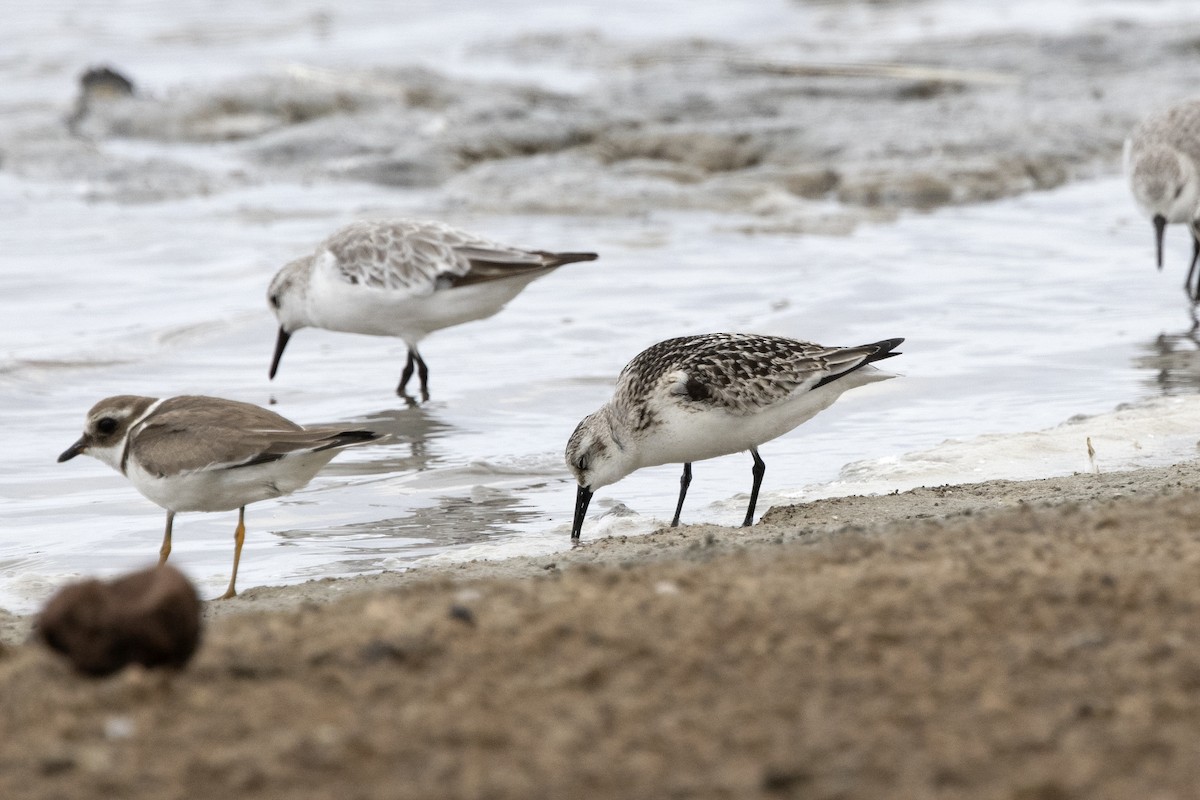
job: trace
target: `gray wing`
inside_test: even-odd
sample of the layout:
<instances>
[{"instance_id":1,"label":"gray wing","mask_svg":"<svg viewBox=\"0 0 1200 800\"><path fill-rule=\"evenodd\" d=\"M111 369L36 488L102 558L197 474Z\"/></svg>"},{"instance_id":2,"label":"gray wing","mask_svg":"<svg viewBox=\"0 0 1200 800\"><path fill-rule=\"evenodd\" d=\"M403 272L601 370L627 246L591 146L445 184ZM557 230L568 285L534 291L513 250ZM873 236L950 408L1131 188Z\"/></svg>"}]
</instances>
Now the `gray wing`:
<instances>
[{"instance_id":1,"label":"gray wing","mask_svg":"<svg viewBox=\"0 0 1200 800\"><path fill-rule=\"evenodd\" d=\"M1185 153L1200 164L1200 100L1190 100L1178 104L1162 112L1147 118L1136 128L1130 140L1131 151L1135 155L1147 146L1159 144L1167 144Z\"/></svg>"},{"instance_id":2,"label":"gray wing","mask_svg":"<svg viewBox=\"0 0 1200 800\"><path fill-rule=\"evenodd\" d=\"M346 282L376 289L428 294L437 290L551 268L565 262L555 254L510 247L465 232L441 223L411 220L396 220L384 222L359 222L346 227L328 239L321 247L333 255L336 273Z\"/></svg>"},{"instance_id":3,"label":"gray wing","mask_svg":"<svg viewBox=\"0 0 1200 800\"><path fill-rule=\"evenodd\" d=\"M191 471L234 468L278 460L294 454L307 453L376 438L374 433L331 428L306 429L269 410L250 404L216 398L184 396L168 399L140 425L127 457L135 459L144 470L161 476L169 471Z\"/></svg>"}]
</instances>

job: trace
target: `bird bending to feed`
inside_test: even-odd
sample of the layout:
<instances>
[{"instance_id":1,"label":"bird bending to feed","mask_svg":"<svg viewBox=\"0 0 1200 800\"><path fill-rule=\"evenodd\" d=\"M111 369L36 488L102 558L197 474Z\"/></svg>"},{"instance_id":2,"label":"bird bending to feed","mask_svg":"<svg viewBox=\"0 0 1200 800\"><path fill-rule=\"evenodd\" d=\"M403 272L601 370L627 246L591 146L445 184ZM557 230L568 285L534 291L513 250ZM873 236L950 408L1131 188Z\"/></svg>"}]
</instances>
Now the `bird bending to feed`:
<instances>
[{"instance_id":1,"label":"bird bending to feed","mask_svg":"<svg viewBox=\"0 0 1200 800\"><path fill-rule=\"evenodd\" d=\"M612 399L580 422L567 443L565 458L578 483L571 539L578 539L592 493L643 467L682 462L684 467L672 526L677 526L690 479L692 462L748 450L754 459L752 490L743 526L751 525L765 466L756 447L797 427L831 405L845 390L896 376L871 366L873 362L899 355L894 349L904 341L902 337L854 347L831 347L780 337L749 334L718 333L670 339L654 345L637 355L620 373Z\"/></svg>"},{"instance_id":2,"label":"bird bending to feed","mask_svg":"<svg viewBox=\"0 0 1200 800\"><path fill-rule=\"evenodd\" d=\"M1152 221L1155 233L1157 266L1161 271L1164 228L1169 223L1186 223L1192 228L1193 254L1185 286L1192 300L1200 300L1200 275L1196 275L1200 244L1194 225L1200 205L1200 100L1189 100L1147 117L1135 128L1124 147L1124 167L1131 191L1140 210Z\"/></svg>"},{"instance_id":3,"label":"bird bending to feed","mask_svg":"<svg viewBox=\"0 0 1200 800\"><path fill-rule=\"evenodd\" d=\"M246 504L290 494L306 485L341 449L380 438L374 431L325 427L306 429L275 413L251 404L207 396L179 396L165 399L124 395L102 399L88 412L82 436L57 458L60 463L81 454L93 456L125 475L142 495L168 511L159 562L165 563L171 550L173 518L178 511L239 511L232 575L223 600L236 595L235 583L245 534L244 515Z\"/></svg>"},{"instance_id":4,"label":"bird bending to feed","mask_svg":"<svg viewBox=\"0 0 1200 800\"><path fill-rule=\"evenodd\" d=\"M269 375L273 379L291 334L304 327L401 338L407 343L407 359L396 392L403 396L415 367L420 377L422 399L428 399L428 367L418 351L418 343L433 331L494 315L529 283L564 264L597 259L596 253L559 253L523 249L496 243L439 222L401 220L352 223L330 236L312 254L288 263L273 277L267 299L280 325Z\"/></svg>"}]
</instances>

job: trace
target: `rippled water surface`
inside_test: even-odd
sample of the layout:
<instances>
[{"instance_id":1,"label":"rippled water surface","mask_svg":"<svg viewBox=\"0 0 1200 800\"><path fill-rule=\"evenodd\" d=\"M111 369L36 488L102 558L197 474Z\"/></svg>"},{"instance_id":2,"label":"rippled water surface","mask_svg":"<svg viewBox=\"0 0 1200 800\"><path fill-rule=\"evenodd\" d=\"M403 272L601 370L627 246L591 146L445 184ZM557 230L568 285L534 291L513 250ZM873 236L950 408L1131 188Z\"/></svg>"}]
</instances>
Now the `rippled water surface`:
<instances>
[{"instance_id":1,"label":"rippled water surface","mask_svg":"<svg viewBox=\"0 0 1200 800\"><path fill-rule=\"evenodd\" d=\"M274 331L263 288L276 266L348 218L336 191L288 187L131 210L48 198L26 205L27 188L0 180L5 212L19 220L3 236L9 345L0 372L0 404L11 442L0 480L6 526L0 549L3 602L18 607L67 574L124 569L152 558L164 515L108 468L88 458L57 465L54 457L77 437L87 406L108 394L212 393L265 404L302 423L357 420L394 434L388 444L345 452L304 492L251 507L242 582L246 586L401 566L423 556L470 544L565 541L573 493L560 454L575 421L605 400L619 367L646 345L673 335L712 330L752 330L850 344L898 335L908 337L904 355L891 363L904 377L854 391L800 430L763 447L767 493L832 480L844 464L930 447L947 438L1037 429L1143 398L1192 388L1190 314L1178 288L1188 244L1173 236L1165 275L1152 268L1148 225L1131 214L1121 181L1113 179L989 205L908 217L842 238L749 236L724 230L726 220L692 215L654 219L496 218L454 220L482 232L544 247L596 248L602 260L568 267L534 283L498 317L434 334L423 349L432 369L432 401L411 409L392 394L404 354L399 342L308 330L296 334L274 384L265 377ZM233 514L192 514L178 519L174 558L214 588L228 575ZM743 498L713 505L749 488L749 458L732 456L697 465L686 519L737 522ZM599 493L594 516L614 501L661 521L671 512L678 468L646 469ZM373 212L402 212L376 190L355 189L356 201ZM53 233L38 219L56 219Z\"/></svg>"},{"instance_id":2,"label":"rippled water surface","mask_svg":"<svg viewBox=\"0 0 1200 800\"><path fill-rule=\"evenodd\" d=\"M0 172L0 319L0 411L9 444L0 471L0 607L27 610L71 575L121 572L154 559L165 515L109 468L88 458L56 465L55 457L78 437L86 408L105 395L205 393L265 404L300 423L356 422L389 432L386 443L345 452L303 492L250 507L239 584L244 587L403 567L435 554L493 555L566 546L574 489L562 461L562 447L578 419L605 401L619 368L644 347L669 336L719 330L757 331L844 345L905 336L904 356L888 363L904 377L854 391L805 427L761 448L767 467L761 510L776 499L818 492L850 462L872 463L982 434L1018 434L1163 395L1191 397L1197 384L1195 324L1180 287L1190 249L1184 232L1170 231L1166 271L1154 271L1150 225L1136 215L1121 180L1115 177L985 205L950 209L862 227L848 237L747 235L733 216L676 213L633 217L467 216L448 210L432 194L351 184L278 183L191 199L129 205L90 202L68 181L33 182ZM495 318L436 333L421 348L432 369L432 401L410 408L393 394L405 350L400 342L304 329L294 337L274 383L265 376L276 329L263 297L272 272L347 221L395 214L432 215L508 242L548 249L596 249L601 261L570 265L535 283ZM235 514L181 514L172 559L215 594L228 580ZM604 527L596 518L618 503L637 513L628 530L645 530L670 518L677 489L677 466L643 470L597 494L584 536ZM748 455L697 464L684 519L737 523L750 485ZM147 26L144 52L161 59L171 35L187 42L179 69L193 68L210 27L199 4L184 26ZM65 46L103 20L65 29L66 7L54 18L24 22L25 32ZM492 18L463 3L450 23L427 8L417 16L431 30L479 31ZM941 481L971 479L972 463L949 455ZM253 44L216 37L224 49L248 61ZM305 37L281 33L272 40L291 58ZM1126 461L1183 457L1176 444ZM364 21L361 35L367 52L383 52ZM632 5L616 17L636 28ZM766 22L742 19L747 36ZM196 164L216 156L196 146ZM144 145L113 141L113 152ZM18 87L6 102L26 102ZM29 69L20 59L0 69Z\"/></svg>"}]
</instances>

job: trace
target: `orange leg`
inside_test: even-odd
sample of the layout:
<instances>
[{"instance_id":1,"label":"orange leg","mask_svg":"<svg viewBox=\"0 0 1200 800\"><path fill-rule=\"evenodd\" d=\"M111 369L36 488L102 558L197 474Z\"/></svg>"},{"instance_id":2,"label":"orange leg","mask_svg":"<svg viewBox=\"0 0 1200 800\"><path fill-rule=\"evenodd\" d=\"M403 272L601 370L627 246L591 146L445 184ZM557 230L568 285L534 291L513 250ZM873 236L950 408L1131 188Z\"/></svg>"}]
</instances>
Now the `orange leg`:
<instances>
[{"instance_id":1,"label":"orange leg","mask_svg":"<svg viewBox=\"0 0 1200 800\"><path fill-rule=\"evenodd\" d=\"M239 508L239 519L237 527L235 531L235 549L233 569L229 585L225 593L217 599L229 599L236 596L235 584L241 551L244 543L245 534L244 517L245 506Z\"/></svg>"},{"instance_id":2,"label":"orange leg","mask_svg":"<svg viewBox=\"0 0 1200 800\"><path fill-rule=\"evenodd\" d=\"M175 512L167 510L166 524L163 541L160 550L158 566L165 564L171 551L173 523Z\"/></svg>"}]
</instances>

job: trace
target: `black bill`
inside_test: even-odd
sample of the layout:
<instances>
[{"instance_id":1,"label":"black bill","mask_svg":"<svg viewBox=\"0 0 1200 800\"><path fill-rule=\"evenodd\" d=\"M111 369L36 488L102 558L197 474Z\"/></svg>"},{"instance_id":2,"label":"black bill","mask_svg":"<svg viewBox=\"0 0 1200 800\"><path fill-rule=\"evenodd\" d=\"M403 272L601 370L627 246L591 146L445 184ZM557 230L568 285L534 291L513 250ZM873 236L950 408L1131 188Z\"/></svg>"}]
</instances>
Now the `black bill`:
<instances>
[{"instance_id":1,"label":"black bill","mask_svg":"<svg viewBox=\"0 0 1200 800\"><path fill-rule=\"evenodd\" d=\"M57 462L60 463L67 461L83 453L86 448L85 438L81 438L66 450L57 458Z\"/></svg>"},{"instance_id":2,"label":"black bill","mask_svg":"<svg viewBox=\"0 0 1200 800\"><path fill-rule=\"evenodd\" d=\"M1161 271L1163 264L1163 244L1164 232L1166 221L1164 215L1155 215L1152 220L1154 226L1156 243L1157 267Z\"/></svg>"},{"instance_id":3,"label":"black bill","mask_svg":"<svg viewBox=\"0 0 1200 800\"><path fill-rule=\"evenodd\" d=\"M269 379L273 379L276 374L278 366L285 348L290 338L290 334L281 327L279 330L276 344L269 372Z\"/></svg>"},{"instance_id":4,"label":"black bill","mask_svg":"<svg viewBox=\"0 0 1200 800\"><path fill-rule=\"evenodd\" d=\"M579 539L584 518L593 493L581 484L578 488L571 537L573 539Z\"/></svg>"}]
</instances>

